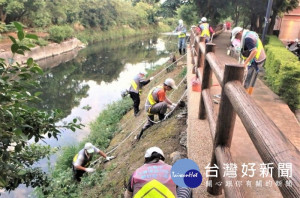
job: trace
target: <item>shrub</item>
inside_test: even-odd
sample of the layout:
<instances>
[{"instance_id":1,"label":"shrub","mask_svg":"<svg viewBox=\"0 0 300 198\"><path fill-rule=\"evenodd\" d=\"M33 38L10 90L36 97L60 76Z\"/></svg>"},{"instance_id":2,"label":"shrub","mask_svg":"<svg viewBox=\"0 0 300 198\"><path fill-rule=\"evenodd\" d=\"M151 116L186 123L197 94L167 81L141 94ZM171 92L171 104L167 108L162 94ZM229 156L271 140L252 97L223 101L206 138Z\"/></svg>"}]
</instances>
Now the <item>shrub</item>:
<instances>
[{"instance_id":1,"label":"shrub","mask_svg":"<svg viewBox=\"0 0 300 198\"><path fill-rule=\"evenodd\" d=\"M49 39L54 41L55 42L59 43L69 38L73 37L74 31L70 26L64 25L66 26L52 26L48 31L50 39L49 37Z\"/></svg>"},{"instance_id":2,"label":"shrub","mask_svg":"<svg viewBox=\"0 0 300 198\"><path fill-rule=\"evenodd\" d=\"M265 77L267 82L273 91L279 95L289 105L292 110L297 110L300 106L300 63L295 55L287 50L278 38L272 35L269 39L269 43L265 47L267 55L267 59L265 65L266 75Z\"/></svg>"}]
</instances>

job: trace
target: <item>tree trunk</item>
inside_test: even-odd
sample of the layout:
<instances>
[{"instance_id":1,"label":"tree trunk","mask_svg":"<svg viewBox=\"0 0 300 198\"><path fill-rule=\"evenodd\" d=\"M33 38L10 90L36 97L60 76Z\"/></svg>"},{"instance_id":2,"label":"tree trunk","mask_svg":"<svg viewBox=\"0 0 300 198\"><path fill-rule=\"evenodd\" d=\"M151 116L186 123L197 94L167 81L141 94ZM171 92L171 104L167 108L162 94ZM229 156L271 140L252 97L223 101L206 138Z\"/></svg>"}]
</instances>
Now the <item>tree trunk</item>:
<instances>
[{"instance_id":1,"label":"tree trunk","mask_svg":"<svg viewBox=\"0 0 300 198\"><path fill-rule=\"evenodd\" d=\"M273 10L273 16L272 14L271 19L268 29L268 33L269 35L273 35L273 31L276 20L276 17L278 13Z\"/></svg>"},{"instance_id":2,"label":"tree trunk","mask_svg":"<svg viewBox=\"0 0 300 198\"><path fill-rule=\"evenodd\" d=\"M0 9L0 14L1 22L5 23L6 18L7 14L3 11L3 6L1 6Z\"/></svg>"}]
</instances>

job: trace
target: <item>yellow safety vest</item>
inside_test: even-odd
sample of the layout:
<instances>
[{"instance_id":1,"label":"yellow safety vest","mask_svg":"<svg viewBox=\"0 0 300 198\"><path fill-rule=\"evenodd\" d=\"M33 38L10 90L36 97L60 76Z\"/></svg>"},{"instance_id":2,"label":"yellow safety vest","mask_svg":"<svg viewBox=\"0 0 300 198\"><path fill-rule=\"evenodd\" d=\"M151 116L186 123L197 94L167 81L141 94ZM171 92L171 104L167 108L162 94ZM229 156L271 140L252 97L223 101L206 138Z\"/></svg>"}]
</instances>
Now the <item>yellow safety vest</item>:
<instances>
[{"instance_id":1,"label":"yellow safety vest","mask_svg":"<svg viewBox=\"0 0 300 198\"><path fill-rule=\"evenodd\" d=\"M153 94L152 94L155 89L158 88L162 88L160 89L164 88L162 86L159 86L152 88L149 93L147 97L148 100L151 106L152 106L158 102L153 98Z\"/></svg>"},{"instance_id":2,"label":"yellow safety vest","mask_svg":"<svg viewBox=\"0 0 300 198\"><path fill-rule=\"evenodd\" d=\"M257 40L256 44L257 52L255 58L257 60L258 60L260 56L263 49L263 45L261 41L258 36L256 36L256 40ZM247 59L248 58L241 55L244 60L245 60ZM242 46L242 50L244 47L245 46ZM251 59L250 61L252 61Z\"/></svg>"},{"instance_id":3,"label":"yellow safety vest","mask_svg":"<svg viewBox=\"0 0 300 198\"><path fill-rule=\"evenodd\" d=\"M200 26L201 31L201 35L199 36L206 36L210 37L209 24L207 23L202 23Z\"/></svg>"},{"instance_id":4,"label":"yellow safety vest","mask_svg":"<svg viewBox=\"0 0 300 198\"><path fill-rule=\"evenodd\" d=\"M80 165L83 167L88 167L90 165L90 161L84 154L84 159L82 164ZM75 163L77 161L78 155L79 154L76 154L73 159L73 163Z\"/></svg>"},{"instance_id":5,"label":"yellow safety vest","mask_svg":"<svg viewBox=\"0 0 300 198\"><path fill-rule=\"evenodd\" d=\"M134 198L175 198L175 196L165 185L154 179L153 179L142 187L134 196Z\"/></svg>"},{"instance_id":6,"label":"yellow safety vest","mask_svg":"<svg viewBox=\"0 0 300 198\"><path fill-rule=\"evenodd\" d=\"M131 81L131 85L136 92L137 90L137 88L138 86L134 79ZM140 95L141 95L142 91L141 89L138 90L139 94Z\"/></svg>"}]
</instances>

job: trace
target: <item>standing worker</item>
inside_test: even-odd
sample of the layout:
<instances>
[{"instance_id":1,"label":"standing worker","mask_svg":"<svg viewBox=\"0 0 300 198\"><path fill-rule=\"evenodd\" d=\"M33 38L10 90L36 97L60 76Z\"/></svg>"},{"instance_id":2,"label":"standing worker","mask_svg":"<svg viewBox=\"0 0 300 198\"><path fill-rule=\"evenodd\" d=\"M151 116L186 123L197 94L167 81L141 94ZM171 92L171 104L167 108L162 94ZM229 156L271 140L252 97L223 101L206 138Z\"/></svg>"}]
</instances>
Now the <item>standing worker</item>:
<instances>
[{"instance_id":1,"label":"standing worker","mask_svg":"<svg viewBox=\"0 0 300 198\"><path fill-rule=\"evenodd\" d=\"M149 80L145 80L144 78L145 76L145 72L142 71L138 73L131 82L131 85L129 89L129 93L131 98L132 98L133 102L134 112L134 116L138 116L139 112L140 96L142 90L141 89L142 87L146 85L152 80L153 80L153 78L152 76Z\"/></svg>"},{"instance_id":2,"label":"standing worker","mask_svg":"<svg viewBox=\"0 0 300 198\"><path fill-rule=\"evenodd\" d=\"M140 132L136 137L138 141L141 137L144 131L153 125L154 117L155 114L158 114L159 118L160 122L161 121L165 118L165 114L168 108L172 110L176 107L176 104L171 102L166 96L166 92L171 90L173 89L177 89L177 87L174 80L170 78L167 78L164 83L163 86L159 86L152 88L148 94L145 106L145 109L148 114L148 120L146 124L145 124Z\"/></svg>"},{"instance_id":3,"label":"standing worker","mask_svg":"<svg viewBox=\"0 0 300 198\"><path fill-rule=\"evenodd\" d=\"M92 168L87 168L90 164L90 162L92 159L94 153L97 153L103 157L108 161L114 158L113 156L109 157L103 152L94 146L90 143L86 143L83 149L79 151L79 153L74 156L73 161L73 171L74 179L75 179L80 182L81 180L82 175L86 172L93 172L96 170Z\"/></svg>"},{"instance_id":4,"label":"standing worker","mask_svg":"<svg viewBox=\"0 0 300 198\"><path fill-rule=\"evenodd\" d=\"M259 70L263 65L266 59L266 55L261 41L258 36L256 32L251 31L244 29L240 27L236 27L232 30L232 34L231 41L232 42L236 39L240 40L240 43L241 55L244 60L244 66L247 71L245 74L246 74L244 82L244 87L249 95L251 95L258 75Z\"/></svg>"},{"instance_id":5,"label":"standing worker","mask_svg":"<svg viewBox=\"0 0 300 198\"><path fill-rule=\"evenodd\" d=\"M183 24L183 20L180 19L179 22L179 24L174 31L178 33L178 47L180 55L184 55L186 51L186 41L185 43L186 37L186 28Z\"/></svg>"},{"instance_id":6,"label":"standing worker","mask_svg":"<svg viewBox=\"0 0 300 198\"><path fill-rule=\"evenodd\" d=\"M201 36L205 37L205 41L206 43L210 41L214 34L214 30L213 29L209 24L208 22L207 24L207 19L206 17L202 17L200 22L199 23L199 27L201 32L200 35Z\"/></svg>"}]
</instances>

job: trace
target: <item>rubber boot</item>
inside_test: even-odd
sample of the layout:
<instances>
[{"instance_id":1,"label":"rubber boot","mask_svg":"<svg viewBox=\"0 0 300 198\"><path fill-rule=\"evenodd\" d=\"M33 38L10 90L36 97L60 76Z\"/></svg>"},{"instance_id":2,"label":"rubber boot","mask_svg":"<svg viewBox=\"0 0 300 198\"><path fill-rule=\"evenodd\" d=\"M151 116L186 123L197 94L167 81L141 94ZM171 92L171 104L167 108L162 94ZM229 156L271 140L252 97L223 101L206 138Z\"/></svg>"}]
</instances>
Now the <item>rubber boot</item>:
<instances>
[{"instance_id":1,"label":"rubber boot","mask_svg":"<svg viewBox=\"0 0 300 198\"><path fill-rule=\"evenodd\" d=\"M181 48L179 48L179 53L181 56L182 53Z\"/></svg>"},{"instance_id":2,"label":"rubber boot","mask_svg":"<svg viewBox=\"0 0 300 198\"><path fill-rule=\"evenodd\" d=\"M161 121L165 118L165 114L158 114L159 118L160 122Z\"/></svg>"},{"instance_id":3,"label":"rubber boot","mask_svg":"<svg viewBox=\"0 0 300 198\"><path fill-rule=\"evenodd\" d=\"M186 52L186 49L184 47L183 50L183 56Z\"/></svg>"},{"instance_id":4,"label":"rubber boot","mask_svg":"<svg viewBox=\"0 0 300 198\"><path fill-rule=\"evenodd\" d=\"M143 134L143 132L154 124L152 121L154 121L154 115L148 115L148 120L146 124L145 124L140 132L137 137L137 140L141 140L140 139Z\"/></svg>"},{"instance_id":5,"label":"rubber boot","mask_svg":"<svg viewBox=\"0 0 300 198\"><path fill-rule=\"evenodd\" d=\"M250 87L248 91L248 94L251 95L252 95L252 94L254 87Z\"/></svg>"}]
</instances>

